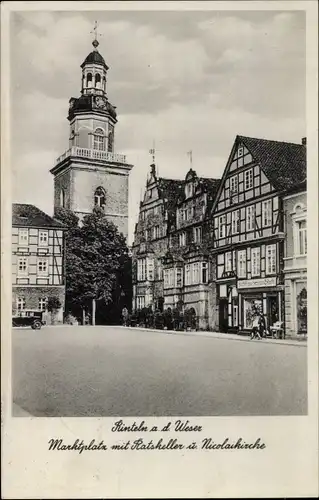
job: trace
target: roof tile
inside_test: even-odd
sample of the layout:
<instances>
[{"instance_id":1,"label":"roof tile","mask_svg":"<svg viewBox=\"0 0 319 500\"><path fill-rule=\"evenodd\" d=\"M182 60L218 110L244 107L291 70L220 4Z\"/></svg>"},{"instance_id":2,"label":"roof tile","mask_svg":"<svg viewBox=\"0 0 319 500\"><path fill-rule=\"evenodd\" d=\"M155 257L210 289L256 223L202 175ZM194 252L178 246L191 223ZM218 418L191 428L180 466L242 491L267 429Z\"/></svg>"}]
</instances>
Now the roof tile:
<instances>
[{"instance_id":1,"label":"roof tile","mask_svg":"<svg viewBox=\"0 0 319 500\"><path fill-rule=\"evenodd\" d=\"M51 217L41 210L35 206L30 204L24 204L14 203L12 206L12 225L15 226L45 228L47 227L54 228L66 229L66 226L59 221Z\"/></svg>"}]
</instances>

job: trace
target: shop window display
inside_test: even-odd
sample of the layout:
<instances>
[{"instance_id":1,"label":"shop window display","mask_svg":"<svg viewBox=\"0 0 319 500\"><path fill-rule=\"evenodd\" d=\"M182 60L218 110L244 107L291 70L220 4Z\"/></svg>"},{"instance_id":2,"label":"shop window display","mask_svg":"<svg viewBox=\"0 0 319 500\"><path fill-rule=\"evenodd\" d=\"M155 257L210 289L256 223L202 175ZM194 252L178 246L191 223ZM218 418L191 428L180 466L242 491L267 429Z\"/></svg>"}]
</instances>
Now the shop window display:
<instances>
[{"instance_id":1,"label":"shop window display","mask_svg":"<svg viewBox=\"0 0 319 500\"><path fill-rule=\"evenodd\" d=\"M262 301L261 299L251 298L245 298L244 301L244 328L249 329L253 328L252 327L254 316L258 313L262 314Z\"/></svg>"}]
</instances>

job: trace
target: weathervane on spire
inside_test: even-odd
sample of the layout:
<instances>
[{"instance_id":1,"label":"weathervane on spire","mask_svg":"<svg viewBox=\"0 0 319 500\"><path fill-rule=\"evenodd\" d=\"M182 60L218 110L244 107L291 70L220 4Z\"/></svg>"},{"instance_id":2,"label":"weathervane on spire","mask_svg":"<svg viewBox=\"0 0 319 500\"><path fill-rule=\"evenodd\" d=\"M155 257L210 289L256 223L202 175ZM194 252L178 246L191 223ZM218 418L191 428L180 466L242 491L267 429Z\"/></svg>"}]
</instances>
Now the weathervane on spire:
<instances>
[{"instance_id":1,"label":"weathervane on spire","mask_svg":"<svg viewBox=\"0 0 319 500\"><path fill-rule=\"evenodd\" d=\"M92 43L93 46L95 50L96 50L99 44L99 43L97 39L98 36L102 36L101 34L97 32L97 30L98 24L96 20L94 23L94 27L92 31L89 33L94 34L94 39Z\"/></svg>"},{"instance_id":2,"label":"weathervane on spire","mask_svg":"<svg viewBox=\"0 0 319 500\"><path fill-rule=\"evenodd\" d=\"M155 147L155 140L153 140L153 149L152 147L149 151L150 156L151 154L152 160L151 169L151 173L154 177L156 174L155 157L156 152Z\"/></svg>"},{"instance_id":3,"label":"weathervane on spire","mask_svg":"<svg viewBox=\"0 0 319 500\"><path fill-rule=\"evenodd\" d=\"M193 151L191 150L187 152L187 156L189 157L190 164L190 168L192 168L193 164Z\"/></svg>"},{"instance_id":4,"label":"weathervane on spire","mask_svg":"<svg viewBox=\"0 0 319 500\"><path fill-rule=\"evenodd\" d=\"M152 149L149 150L149 153L152 157L152 163L155 164L155 152L156 154L155 145L155 140L153 140L153 145Z\"/></svg>"}]
</instances>

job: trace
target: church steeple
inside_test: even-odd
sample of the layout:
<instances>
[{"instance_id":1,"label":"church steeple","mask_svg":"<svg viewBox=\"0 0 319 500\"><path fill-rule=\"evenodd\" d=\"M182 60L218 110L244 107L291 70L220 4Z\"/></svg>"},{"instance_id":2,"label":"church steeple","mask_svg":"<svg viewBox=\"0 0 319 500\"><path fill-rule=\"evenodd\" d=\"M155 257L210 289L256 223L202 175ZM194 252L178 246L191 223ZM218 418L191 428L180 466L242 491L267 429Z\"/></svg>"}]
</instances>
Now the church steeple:
<instances>
[{"instance_id":1,"label":"church steeple","mask_svg":"<svg viewBox=\"0 0 319 500\"><path fill-rule=\"evenodd\" d=\"M74 211L80 218L91 212L96 205L100 206L104 211L106 217L113 222L126 237L128 228L128 176L132 166L126 162L125 155L116 152L114 138L117 119L116 108L109 102L106 91L106 79L108 67L103 57L98 51L99 43L97 39L97 23L95 23L93 44L93 49L81 64L82 76L81 93L79 97L70 97L68 119L70 125L69 142L69 147L57 160L50 172L54 175L55 195L55 209L63 207Z\"/></svg>"},{"instance_id":2,"label":"church steeple","mask_svg":"<svg viewBox=\"0 0 319 500\"><path fill-rule=\"evenodd\" d=\"M81 66L82 70L82 86L81 91L82 95L95 94L106 95L106 80L108 67L106 64L104 59L97 49L99 45L97 38L98 35L97 30L97 23L95 20L95 25L93 30L94 34L94 39L92 43L94 50L88 55L84 61Z\"/></svg>"}]
</instances>

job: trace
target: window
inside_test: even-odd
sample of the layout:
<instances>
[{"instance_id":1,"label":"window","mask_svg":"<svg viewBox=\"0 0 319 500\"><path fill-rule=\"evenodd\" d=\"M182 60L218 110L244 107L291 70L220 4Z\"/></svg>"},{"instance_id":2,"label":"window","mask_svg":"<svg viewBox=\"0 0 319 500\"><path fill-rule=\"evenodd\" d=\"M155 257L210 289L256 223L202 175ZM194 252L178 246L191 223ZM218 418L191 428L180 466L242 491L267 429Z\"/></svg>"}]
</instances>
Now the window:
<instances>
[{"instance_id":1,"label":"window","mask_svg":"<svg viewBox=\"0 0 319 500\"><path fill-rule=\"evenodd\" d=\"M150 230L149 232L148 228L145 232L145 240L148 241L149 239Z\"/></svg>"},{"instance_id":2,"label":"window","mask_svg":"<svg viewBox=\"0 0 319 500\"><path fill-rule=\"evenodd\" d=\"M38 271L38 275L42 275L47 276L48 274L48 260L43 258L39 259L38 260L38 267L37 265Z\"/></svg>"},{"instance_id":3,"label":"window","mask_svg":"<svg viewBox=\"0 0 319 500\"><path fill-rule=\"evenodd\" d=\"M200 243L201 241L202 236L201 227L195 227L193 230L193 234L195 244L196 243Z\"/></svg>"},{"instance_id":4,"label":"window","mask_svg":"<svg viewBox=\"0 0 319 500\"><path fill-rule=\"evenodd\" d=\"M193 194L193 185L192 183L188 183L186 186L186 197L191 197Z\"/></svg>"},{"instance_id":5,"label":"window","mask_svg":"<svg viewBox=\"0 0 319 500\"><path fill-rule=\"evenodd\" d=\"M29 234L28 229L20 228L19 227L18 238L18 242L19 246L28 246L28 240Z\"/></svg>"},{"instance_id":6,"label":"window","mask_svg":"<svg viewBox=\"0 0 319 500\"><path fill-rule=\"evenodd\" d=\"M108 152L113 152L114 136L114 127L110 127L108 133Z\"/></svg>"},{"instance_id":7,"label":"window","mask_svg":"<svg viewBox=\"0 0 319 500\"><path fill-rule=\"evenodd\" d=\"M93 149L103 151L105 151L105 135L103 129L99 128L97 128L94 133L93 145Z\"/></svg>"},{"instance_id":8,"label":"window","mask_svg":"<svg viewBox=\"0 0 319 500\"><path fill-rule=\"evenodd\" d=\"M164 271L164 288L168 288L169 280L169 271L170 270L166 269Z\"/></svg>"},{"instance_id":9,"label":"window","mask_svg":"<svg viewBox=\"0 0 319 500\"><path fill-rule=\"evenodd\" d=\"M147 278L149 281L153 281L154 279L154 260L153 258L149 258L148 260L147 258Z\"/></svg>"},{"instance_id":10,"label":"window","mask_svg":"<svg viewBox=\"0 0 319 500\"><path fill-rule=\"evenodd\" d=\"M154 226L153 231L153 239L156 239L160 237L160 227L161 226L158 225Z\"/></svg>"},{"instance_id":11,"label":"window","mask_svg":"<svg viewBox=\"0 0 319 500\"><path fill-rule=\"evenodd\" d=\"M272 222L272 202L271 200L267 200L262 202L262 223L263 227L271 226Z\"/></svg>"},{"instance_id":12,"label":"window","mask_svg":"<svg viewBox=\"0 0 319 500\"><path fill-rule=\"evenodd\" d=\"M251 251L251 275L254 276L259 276L260 274L260 248L258 247L256 248L252 248Z\"/></svg>"},{"instance_id":13,"label":"window","mask_svg":"<svg viewBox=\"0 0 319 500\"><path fill-rule=\"evenodd\" d=\"M65 208L65 190L62 188L60 192L60 206L63 208Z\"/></svg>"},{"instance_id":14,"label":"window","mask_svg":"<svg viewBox=\"0 0 319 500\"><path fill-rule=\"evenodd\" d=\"M225 257L225 271L228 272L232 271L232 252L226 252Z\"/></svg>"},{"instance_id":15,"label":"window","mask_svg":"<svg viewBox=\"0 0 319 500\"><path fill-rule=\"evenodd\" d=\"M191 267L189 264L185 266L185 285L190 285L191 283Z\"/></svg>"},{"instance_id":16,"label":"window","mask_svg":"<svg viewBox=\"0 0 319 500\"><path fill-rule=\"evenodd\" d=\"M24 310L26 306L26 302L25 297L17 297L17 301L16 302L17 306L17 310L19 311Z\"/></svg>"},{"instance_id":17,"label":"window","mask_svg":"<svg viewBox=\"0 0 319 500\"><path fill-rule=\"evenodd\" d=\"M202 280L201 280L203 284L209 283L208 282L208 263L206 262L202 262L201 264L202 276Z\"/></svg>"},{"instance_id":18,"label":"window","mask_svg":"<svg viewBox=\"0 0 319 500\"><path fill-rule=\"evenodd\" d=\"M256 312L262 312L262 301L261 299L249 298L245 298L244 301L244 328L247 329L251 329L253 324L253 320L255 316Z\"/></svg>"},{"instance_id":19,"label":"window","mask_svg":"<svg viewBox=\"0 0 319 500\"><path fill-rule=\"evenodd\" d=\"M255 221L254 206L250 206L246 207L246 231L250 231L254 229L255 225Z\"/></svg>"},{"instance_id":20,"label":"window","mask_svg":"<svg viewBox=\"0 0 319 500\"><path fill-rule=\"evenodd\" d=\"M239 214L239 210L234 210L236 211L232 212L232 234L234 234L239 233L240 229L240 223Z\"/></svg>"},{"instance_id":21,"label":"window","mask_svg":"<svg viewBox=\"0 0 319 500\"><path fill-rule=\"evenodd\" d=\"M306 220L297 222L298 236L298 246L297 251L298 249L298 255L303 255L307 254L307 231Z\"/></svg>"},{"instance_id":22,"label":"window","mask_svg":"<svg viewBox=\"0 0 319 500\"><path fill-rule=\"evenodd\" d=\"M27 257L19 257L18 260L18 276L27 276L28 274L28 261Z\"/></svg>"},{"instance_id":23,"label":"window","mask_svg":"<svg viewBox=\"0 0 319 500\"><path fill-rule=\"evenodd\" d=\"M275 274L276 272L276 245L274 244L272 245L267 245L266 248L266 273L269 274Z\"/></svg>"},{"instance_id":24,"label":"window","mask_svg":"<svg viewBox=\"0 0 319 500\"><path fill-rule=\"evenodd\" d=\"M183 232L179 234L179 246L182 247L186 245L186 234L187 233Z\"/></svg>"},{"instance_id":25,"label":"window","mask_svg":"<svg viewBox=\"0 0 319 500\"><path fill-rule=\"evenodd\" d=\"M101 88L101 76L98 72L95 76L95 87L97 88Z\"/></svg>"},{"instance_id":26,"label":"window","mask_svg":"<svg viewBox=\"0 0 319 500\"><path fill-rule=\"evenodd\" d=\"M162 280L163 276L162 263L161 259L158 259L157 262L157 276L158 280Z\"/></svg>"},{"instance_id":27,"label":"window","mask_svg":"<svg viewBox=\"0 0 319 500\"><path fill-rule=\"evenodd\" d=\"M48 231L39 231L39 246L43 247L44 246L48 246Z\"/></svg>"},{"instance_id":28,"label":"window","mask_svg":"<svg viewBox=\"0 0 319 500\"><path fill-rule=\"evenodd\" d=\"M238 192L238 177L237 175L230 177L230 194L234 194Z\"/></svg>"},{"instance_id":29,"label":"window","mask_svg":"<svg viewBox=\"0 0 319 500\"><path fill-rule=\"evenodd\" d=\"M87 87L91 88L92 86L92 75L93 74L89 73L87 75Z\"/></svg>"},{"instance_id":30,"label":"window","mask_svg":"<svg viewBox=\"0 0 319 500\"><path fill-rule=\"evenodd\" d=\"M244 172L245 186L245 190L251 189L253 186L253 171L254 170L250 169Z\"/></svg>"},{"instance_id":31,"label":"window","mask_svg":"<svg viewBox=\"0 0 319 500\"><path fill-rule=\"evenodd\" d=\"M238 278L245 278L246 276L246 250L242 250L238 251Z\"/></svg>"},{"instance_id":32,"label":"window","mask_svg":"<svg viewBox=\"0 0 319 500\"><path fill-rule=\"evenodd\" d=\"M105 191L102 187L98 187L95 192L94 195L94 204L97 206L101 207L101 208L105 206L105 200L106 198Z\"/></svg>"},{"instance_id":33,"label":"window","mask_svg":"<svg viewBox=\"0 0 319 500\"><path fill-rule=\"evenodd\" d=\"M138 281L145 281L146 277L146 258L142 258L144 259L139 259L137 265L137 277Z\"/></svg>"},{"instance_id":34,"label":"window","mask_svg":"<svg viewBox=\"0 0 319 500\"><path fill-rule=\"evenodd\" d=\"M187 219L190 220L194 217L195 211L195 210L194 206L190 206L192 207L188 207L187 212Z\"/></svg>"},{"instance_id":35,"label":"window","mask_svg":"<svg viewBox=\"0 0 319 500\"><path fill-rule=\"evenodd\" d=\"M45 311L46 309L47 303L47 299L46 297L44 297L39 298L38 305L38 309L41 311Z\"/></svg>"},{"instance_id":36,"label":"window","mask_svg":"<svg viewBox=\"0 0 319 500\"><path fill-rule=\"evenodd\" d=\"M183 286L182 279L182 270L183 272L182 268L176 268L176 277L175 275L176 281L176 287L179 288Z\"/></svg>"},{"instance_id":37,"label":"window","mask_svg":"<svg viewBox=\"0 0 319 500\"><path fill-rule=\"evenodd\" d=\"M188 214L187 209L183 208L184 209L180 209L180 217L182 221L187 221L188 219Z\"/></svg>"},{"instance_id":38,"label":"window","mask_svg":"<svg viewBox=\"0 0 319 500\"><path fill-rule=\"evenodd\" d=\"M197 262L192 264L192 284L198 284L199 282L199 263Z\"/></svg>"},{"instance_id":39,"label":"window","mask_svg":"<svg viewBox=\"0 0 319 500\"><path fill-rule=\"evenodd\" d=\"M137 296L137 309L143 309L145 306L145 296Z\"/></svg>"},{"instance_id":40,"label":"window","mask_svg":"<svg viewBox=\"0 0 319 500\"><path fill-rule=\"evenodd\" d=\"M218 235L219 233L219 238L225 238L226 232L226 215L223 215L219 217L219 228Z\"/></svg>"},{"instance_id":41,"label":"window","mask_svg":"<svg viewBox=\"0 0 319 500\"><path fill-rule=\"evenodd\" d=\"M144 242L143 241L140 245L140 250L141 252L145 252L146 248L146 246Z\"/></svg>"},{"instance_id":42,"label":"window","mask_svg":"<svg viewBox=\"0 0 319 500\"><path fill-rule=\"evenodd\" d=\"M175 285L175 269L173 268L169 268L171 269L165 269L164 272L164 288L173 288Z\"/></svg>"},{"instance_id":43,"label":"window","mask_svg":"<svg viewBox=\"0 0 319 500\"><path fill-rule=\"evenodd\" d=\"M145 219L145 211L141 212L141 220L144 221Z\"/></svg>"}]
</instances>

